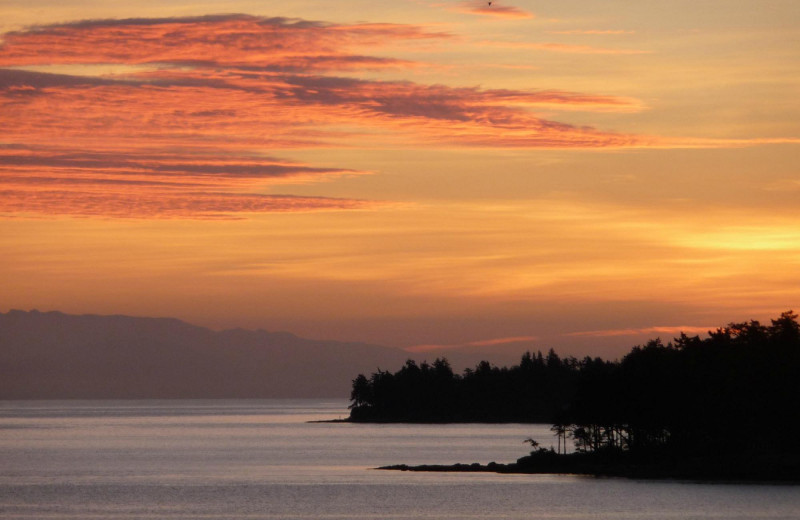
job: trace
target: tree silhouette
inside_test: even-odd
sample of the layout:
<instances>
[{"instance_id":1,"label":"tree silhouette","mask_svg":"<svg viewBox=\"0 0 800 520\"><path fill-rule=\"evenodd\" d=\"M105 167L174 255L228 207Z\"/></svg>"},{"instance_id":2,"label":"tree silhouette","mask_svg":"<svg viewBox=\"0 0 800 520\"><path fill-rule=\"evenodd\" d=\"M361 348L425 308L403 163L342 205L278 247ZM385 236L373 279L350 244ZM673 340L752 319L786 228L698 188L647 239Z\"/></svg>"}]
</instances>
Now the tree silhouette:
<instances>
[{"instance_id":1,"label":"tree silhouette","mask_svg":"<svg viewBox=\"0 0 800 520\"><path fill-rule=\"evenodd\" d=\"M800 443L795 442L800 425L800 331L797 314L787 310L767 326L755 321L732 323L709 332L707 338L682 334L668 344L656 338L633 349L619 361L607 361L597 358L561 358L551 349L547 355L524 353L518 366L498 368L485 361L459 375L454 373L446 359L437 359L431 364L409 361L396 373L379 371L368 377L361 375L353 380L351 421L451 422L549 422L558 441L558 453L566 452L566 437L572 437L577 452L627 453L643 460L663 460L712 457L718 462L743 460L800 474ZM764 436L764 427L769 427L770 435Z\"/></svg>"},{"instance_id":2,"label":"tree silhouette","mask_svg":"<svg viewBox=\"0 0 800 520\"><path fill-rule=\"evenodd\" d=\"M563 452L566 453L566 437L568 430L567 425L560 423L556 423L551 427L551 431L554 433L557 438L557 453L562 454L562 444L563 446Z\"/></svg>"}]
</instances>

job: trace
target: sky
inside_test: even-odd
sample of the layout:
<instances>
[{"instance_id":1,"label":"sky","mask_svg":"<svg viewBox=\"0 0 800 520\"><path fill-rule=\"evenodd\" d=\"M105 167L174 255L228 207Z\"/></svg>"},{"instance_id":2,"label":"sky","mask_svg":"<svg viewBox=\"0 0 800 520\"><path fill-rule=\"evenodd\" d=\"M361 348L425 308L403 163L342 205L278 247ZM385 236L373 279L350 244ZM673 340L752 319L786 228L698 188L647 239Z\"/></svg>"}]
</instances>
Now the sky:
<instances>
[{"instance_id":1,"label":"sky","mask_svg":"<svg viewBox=\"0 0 800 520\"><path fill-rule=\"evenodd\" d=\"M558 0L473 2L440 0L350 1L3 1L0 12L0 309L175 317L207 327L285 330L309 338L372 342L418 352L476 347L556 350L568 354L613 357L650 338L698 334L733 321L768 320L800 305L800 2L793 0Z\"/></svg>"}]
</instances>

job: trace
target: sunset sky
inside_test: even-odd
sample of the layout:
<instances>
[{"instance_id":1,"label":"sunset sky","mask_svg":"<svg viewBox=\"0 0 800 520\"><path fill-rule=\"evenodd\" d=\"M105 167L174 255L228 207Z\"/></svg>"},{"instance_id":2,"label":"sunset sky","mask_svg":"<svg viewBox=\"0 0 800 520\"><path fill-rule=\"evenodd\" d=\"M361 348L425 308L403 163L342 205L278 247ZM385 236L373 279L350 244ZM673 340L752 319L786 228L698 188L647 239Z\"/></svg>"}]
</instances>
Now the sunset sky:
<instances>
[{"instance_id":1,"label":"sunset sky","mask_svg":"<svg viewBox=\"0 0 800 520\"><path fill-rule=\"evenodd\" d=\"M584 355L614 356L649 338L702 332L730 321L776 318L784 310L800 310L800 3L796 0L557 0L475 2L454 0L138 1L4 1L0 10L0 309L175 317L207 327L285 330L310 338L364 341L422 351L440 346L516 346Z\"/></svg>"}]
</instances>

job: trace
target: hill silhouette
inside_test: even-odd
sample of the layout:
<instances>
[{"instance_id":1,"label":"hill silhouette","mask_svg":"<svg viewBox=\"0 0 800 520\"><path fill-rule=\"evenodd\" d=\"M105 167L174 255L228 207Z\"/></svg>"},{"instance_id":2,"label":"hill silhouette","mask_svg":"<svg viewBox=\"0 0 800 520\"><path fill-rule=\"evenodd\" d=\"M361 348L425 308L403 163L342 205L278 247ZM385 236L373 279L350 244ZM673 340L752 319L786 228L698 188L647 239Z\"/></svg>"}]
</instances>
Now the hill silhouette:
<instances>
[{"instance_id":1,"label":"hill silhouette","mask_svg":"<svg viewBox=\"0 0 800 520\"><path fill-rule=\"evenodd\" d=\"M48 399L71 398L127 399L138 398L266 398L289 397L343 397L347 395L353 370L373 370L377 367L400 364L408 356L403 350L360 343L309 340L284 332L251 331L240 329L217 331L188 324L177 319L118 316L70 315L64 313L13 310L0 315L0 399Z\"/></svg>"}]
</instances>

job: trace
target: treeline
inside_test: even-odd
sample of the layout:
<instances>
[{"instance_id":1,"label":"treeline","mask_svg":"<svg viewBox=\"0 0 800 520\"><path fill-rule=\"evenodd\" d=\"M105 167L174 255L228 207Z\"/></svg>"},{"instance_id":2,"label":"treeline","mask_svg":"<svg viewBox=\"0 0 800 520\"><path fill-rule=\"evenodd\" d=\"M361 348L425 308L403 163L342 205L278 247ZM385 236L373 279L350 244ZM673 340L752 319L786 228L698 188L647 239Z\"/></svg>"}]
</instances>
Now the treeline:
<instances>
[{"instance_id":1,"label":"treeline","mask_svg":"<svg viewBox=\"0 0 800 520\"><path fill-rule=\"evenodd\" d=\"M796 315L789 310L766 326L756 321L733 323L709 333L707 339L683 334L666 344L657 339L633 348L622 360L560 358L552 349L547 355L526 353L518 366L499 368L485 362L456 375L445 359L418 365L410 360L398 372L377 371L368 378L360 374L352 383L351 421L442 422L549 422L563 443L570 437L578 452L616 451L652 453L748 453L763 463L765 457L783 457L792 453L796 462L800 449L800 327Z\"/></svg>"},{"instance_id":2,"label":"treeline","mask_svg":"<svg viewBox=\"0 0 800 520\"><path fill-rule=\"evenodd\" d=\"M350 420L368 422L551 422L576 398L580 373L587 364L604 363L600 360L578 360L573 357L562 359L551 349L547 355L526 353L518 366L498 368L483 360L474 369L466 369L462 375L454 373L447 359L437 359L431 364L424 362L419 364L410 359L398 372L378 371L368 378L361 374L353 382Z\"/></svg>"}]
</instances>

